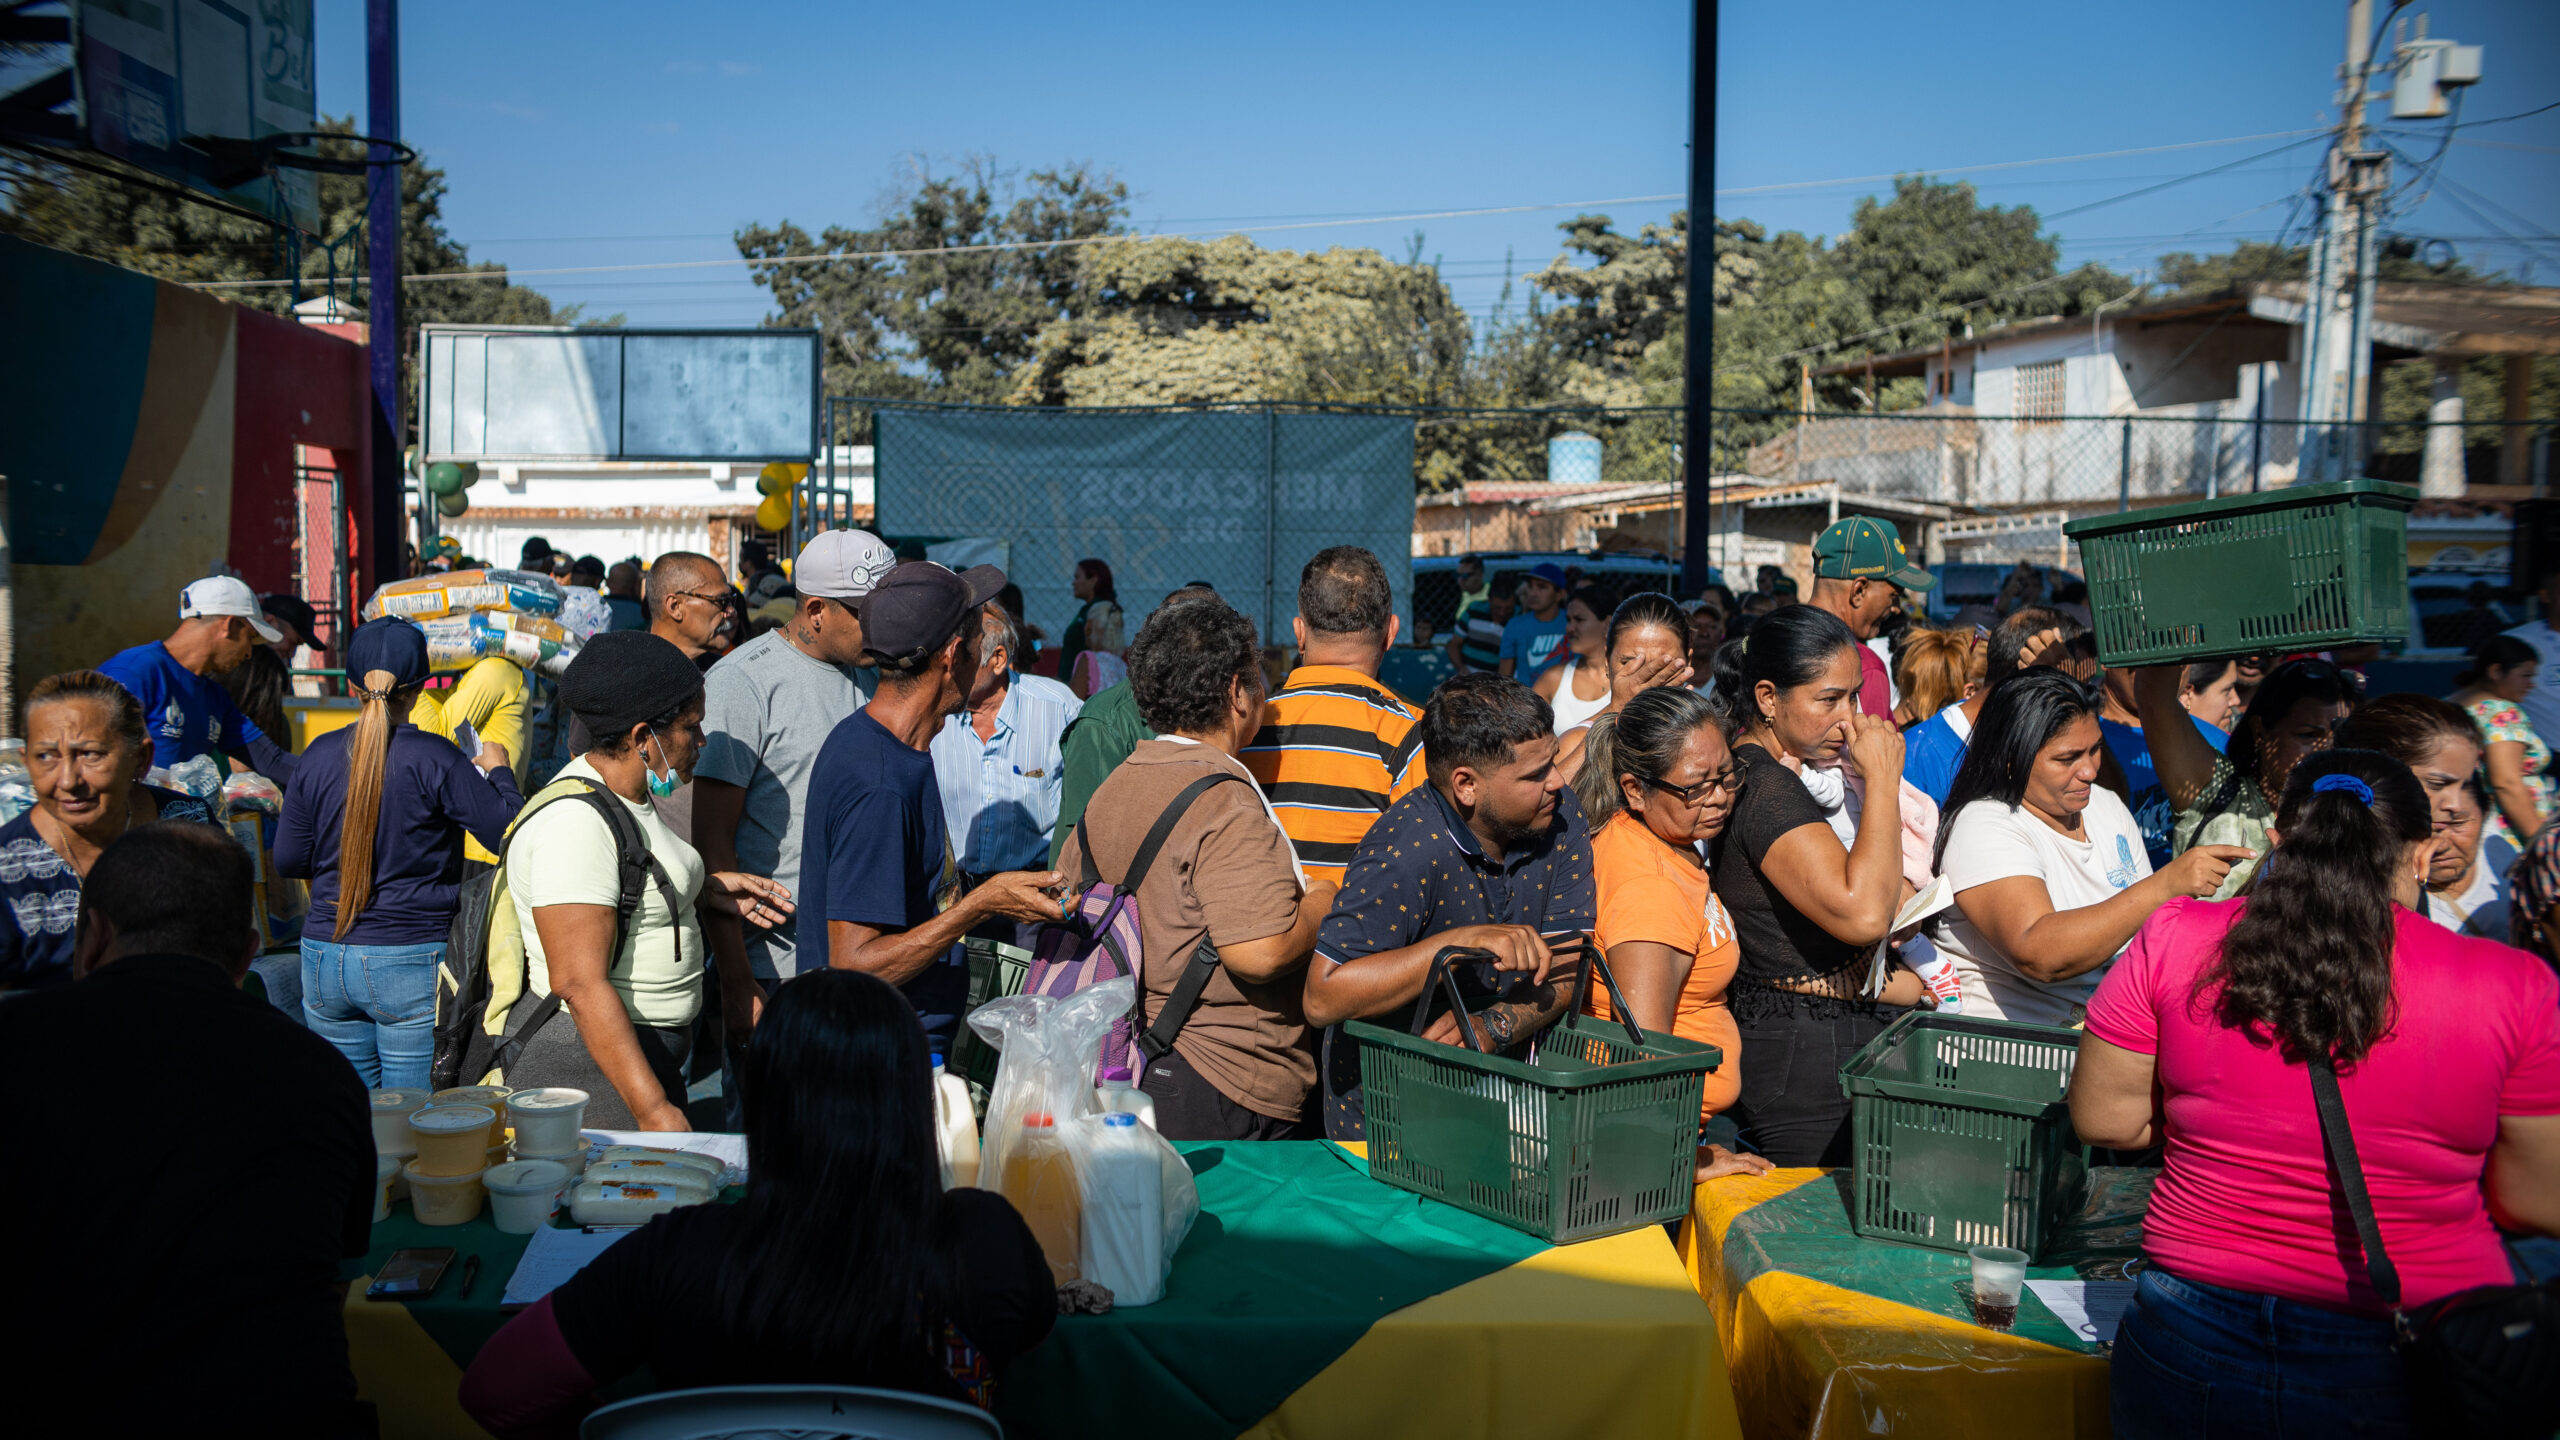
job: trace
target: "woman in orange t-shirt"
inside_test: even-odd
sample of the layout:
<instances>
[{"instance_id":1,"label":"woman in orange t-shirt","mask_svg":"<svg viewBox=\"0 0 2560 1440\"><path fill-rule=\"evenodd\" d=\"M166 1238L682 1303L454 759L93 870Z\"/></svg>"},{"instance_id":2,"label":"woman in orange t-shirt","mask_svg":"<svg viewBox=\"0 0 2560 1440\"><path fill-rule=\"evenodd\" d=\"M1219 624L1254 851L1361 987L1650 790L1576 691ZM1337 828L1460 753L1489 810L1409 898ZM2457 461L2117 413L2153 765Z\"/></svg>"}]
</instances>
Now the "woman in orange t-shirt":
<instances>
[{"instance_id":1,"label":"woman in orange t-shirt","mask_svg":"<svg viewBox=\"0 0 2560 1440\"><path fill-rule=\"evenodd\" d=\"M1740 781L1719 720L1704 698L1685 688L1656 688L1636 695L1619 713L1594 720L1585 743L1586 763L1574 783L1590 823L1597 905L1596 940L1639 1026L1719 1047L1724 1059L1705 1079L1702 1120L1734 1104L1740 1089L1741 1040L1724 995L1741 956L1731 918L1713 894L1697 843L1721 833ZM1706 1144L1700 1148L1698 1178L1768 1171L1769 1161ZM1591 1012L1608 1019L1613 1010L1601 986L1592 987Z\"/></svg>"}]
</instances>

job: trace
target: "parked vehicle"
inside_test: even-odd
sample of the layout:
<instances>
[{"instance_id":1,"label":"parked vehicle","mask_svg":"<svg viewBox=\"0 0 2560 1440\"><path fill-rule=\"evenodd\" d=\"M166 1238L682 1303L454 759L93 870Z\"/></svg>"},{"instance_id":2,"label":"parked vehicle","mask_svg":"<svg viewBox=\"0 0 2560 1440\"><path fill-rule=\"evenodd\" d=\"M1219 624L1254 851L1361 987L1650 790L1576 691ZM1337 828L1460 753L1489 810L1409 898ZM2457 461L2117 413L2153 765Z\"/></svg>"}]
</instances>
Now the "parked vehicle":
<instances>
[{"instance_id":1,"label":"parked vehicle","mask_svg":"<svg viewBox=\"0 0 2560 1440\"><path fill-rule=\"evenodd\" d=\"M1980 562L1945 562L1928 567L1939 583L1926 596L1926 615L1931 623L1941 625L1952 623L1960 612L1970 607L1997 608L2018 567L2012 564ZM2061 587L2081 583L2078 573L2052 565L2029 565L2039 584L2028 598L2038 602L2050 602Z\"/></svg>"},{"instance_id":2,"label":"parked vehicle","mask_svg":"<svg viewBox=\"0 0 2560 1440\"><path fill-rule=\"evenodd\" d=\"M1475 551L1485 565L1490 585L1496 588L1516 587L1538 563L1553 563L1586 579L1600 581L1621 594L1650 589L1688 599L1680 590L1680 566L1659 552L1619 551L1584 553L1569 552ZM1435 556L1413 559L1413 621L1429 619L1436 637L1444 640L1454 625L1459 593L1456 574L1461 556ZM1418 634L1418 626L1408 623L1408 639ZM1715 580L1722 582L1721 572L1710 571Z\"/></svg>"}]
</instances>

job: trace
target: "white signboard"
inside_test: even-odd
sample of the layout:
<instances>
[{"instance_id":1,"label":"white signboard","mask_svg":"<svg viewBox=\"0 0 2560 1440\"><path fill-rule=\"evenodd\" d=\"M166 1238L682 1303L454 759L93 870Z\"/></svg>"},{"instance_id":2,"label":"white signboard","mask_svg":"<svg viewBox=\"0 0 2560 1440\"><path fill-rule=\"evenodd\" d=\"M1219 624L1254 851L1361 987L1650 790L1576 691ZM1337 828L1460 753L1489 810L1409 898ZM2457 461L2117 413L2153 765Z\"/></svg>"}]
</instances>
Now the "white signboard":
<instances>
[{"instance_id":1,"label":"white signboard","mask_svg":"<svg viewBox=\"0 0 2560 1440\"><path fill-rule=\"evenodd\" d=\"M422 331L419 410L425 460L808 461L818 451L820 340L815 330L664 330L427 326Z\"/></svg>"}]
</instances>

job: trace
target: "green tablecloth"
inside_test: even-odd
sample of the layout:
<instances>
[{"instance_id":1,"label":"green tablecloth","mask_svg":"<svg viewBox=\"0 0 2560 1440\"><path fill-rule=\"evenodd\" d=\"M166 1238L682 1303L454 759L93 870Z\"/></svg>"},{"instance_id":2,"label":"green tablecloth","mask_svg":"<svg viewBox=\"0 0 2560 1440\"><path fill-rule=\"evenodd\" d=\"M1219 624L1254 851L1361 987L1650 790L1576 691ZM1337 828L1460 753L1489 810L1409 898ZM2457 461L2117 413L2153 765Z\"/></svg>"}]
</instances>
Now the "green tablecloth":
<instances>
[{"instance_id":1,"label":"green tablecloth","mask_svg":"<svg viewBox=\"0 0 2560 1440\"><path fill-rule=\"evenodd\" d=\"M1051 1338L1007 1373L996 1408L1009 1433L1023 1437L1128 1436L1229 1440L1260 1420L1357 1342L1379 1318L1547 1250L1547 1242L1368 1179L1364 1161L1326 1143L1183 1144L1199 1186L1203 1210L1177 1258L1164 1301L1097 1317L1062 1317ZM373 1274L398 1247L451 1245L461 1253L434 1297L404 1303L411 1317L457 1365L464 1365L508 1318L497 1303L528 1239L498 1233L486 1216L459 1227L421 1227L402 1204L377 1226L360 1274ZM460 1266L472 1254L482 1259L472 1296L461 1295Z\"/></svg>"}]
</instances>

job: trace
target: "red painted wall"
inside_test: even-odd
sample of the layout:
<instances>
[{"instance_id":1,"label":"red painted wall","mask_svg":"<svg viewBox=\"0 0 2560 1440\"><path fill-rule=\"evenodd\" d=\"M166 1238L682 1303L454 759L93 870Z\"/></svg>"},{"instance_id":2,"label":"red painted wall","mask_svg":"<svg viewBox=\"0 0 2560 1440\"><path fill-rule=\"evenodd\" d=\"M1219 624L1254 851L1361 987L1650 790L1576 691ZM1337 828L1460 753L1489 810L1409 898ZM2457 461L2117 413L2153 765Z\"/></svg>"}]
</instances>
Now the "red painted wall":
<instances>
[{"instance_id":1,"label":"red painted wall","mask_svg":"<svg viewBox=\"0 0 2560 1440\"><path fill-rule=\"evenodd\" d=\"M368 349L288 319L244 309L237 312L236 395L230 561L254 589L265 594L293 589L297 529L295 471L297 445L327 448L345 487L347 534L338 541L352 552L349 593L335 598L349 610L375 585L375 558L361 550L358 538L370 533L370 395Z\"/></svg>"}]
</instances>

